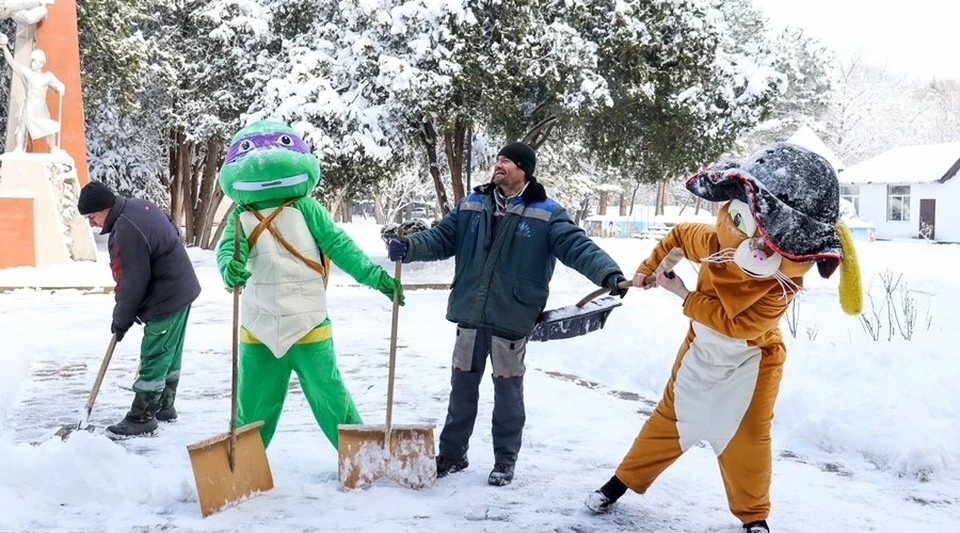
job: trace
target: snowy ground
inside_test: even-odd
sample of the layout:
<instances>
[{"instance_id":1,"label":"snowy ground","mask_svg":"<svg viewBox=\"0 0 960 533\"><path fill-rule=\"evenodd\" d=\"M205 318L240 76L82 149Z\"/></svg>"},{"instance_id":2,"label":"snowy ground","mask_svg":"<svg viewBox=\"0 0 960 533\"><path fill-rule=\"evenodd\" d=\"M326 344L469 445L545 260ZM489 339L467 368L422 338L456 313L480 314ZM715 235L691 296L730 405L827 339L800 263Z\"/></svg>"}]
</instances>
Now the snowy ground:
<instances>
[{"instance_id":1,"label":"snowy ground","mask_svg":"<svg viewBox=\"0 0 960 533\"><path fill-rule=\"evenodd\" d=\"M295 380L269 456L277 488L208 518L200 517L186 445L228 429L231 297L223 290L210 253L190 250L205 289L190 315L177 424L163 425L159 437L115 443L83 432L64 442L50 438L59 425L77 421L109 340L111 295L23 290L0 295L0 335L6 346L0 359L0 531L416 531L614 531L737 532L739 524L728 512L715 458L709 448L694 448L664 474L645 496L627 494L609 516L591 517L581 505L585 495L608 479L659 396L686 327L677 297L663 291L631 292L602 331L573 340L531 344L527 357L526 399L528 420L514 484L504 488L487 487L485 480L493 461L490 437L492 386L485 381L468 470L438 481L434 487L418 493L384 482L366 490L346 492L337 486L337 455L315 425ZM797 339L784 327L789 353L774 426L775 464L770 525L778 532L960 531L960 368L951 327L960 299L959 246L906 243L860 243L865 282L880 305L876 274L887 269L903 276L919 306L914 340L872 341L857 320L843 315L836 300L836 281L807 276L808 289L800 298ZM444 320L446 291L408 291L406 307L401 308L395 422L444 422L454 328ZM337 271L332 280L329 298L341 371L368 423L384 417L390 301ZM117 348L91 419L100 425L115 422L129 406L141 329L135 328ZM594 288L579 275L558 264L549 307L569 305ZM597 240L630 272L651 249L653 241L601 239ZM452 261L405 266L404 279L409 282L450 282ZM366 250L389 269L375 225L360 222L344 226ZM677 272L692 284L693 268L684 263ZM0 271L0 281L33 273ZM78 273L85 281L95 276L87 267Z\"/></svg>"}]
</instances>

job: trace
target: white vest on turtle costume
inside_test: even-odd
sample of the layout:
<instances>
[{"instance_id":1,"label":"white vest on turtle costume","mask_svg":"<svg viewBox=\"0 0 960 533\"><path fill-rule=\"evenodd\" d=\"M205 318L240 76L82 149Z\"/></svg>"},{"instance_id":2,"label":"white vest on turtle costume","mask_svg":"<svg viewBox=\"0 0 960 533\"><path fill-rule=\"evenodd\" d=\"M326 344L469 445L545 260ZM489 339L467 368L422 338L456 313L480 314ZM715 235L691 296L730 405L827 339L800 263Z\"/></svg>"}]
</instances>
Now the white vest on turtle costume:
<instances>
[{"instance_id":1,"label":"white vest on turtle costume","mask_svg":"<svg viewBox=\"0 0 960 533\"><path fill-rule=\"evenodd\" d=\"M241 325L271 350L277 358L282 357L292 345L322 322L327 317L325 286L321 275L282 246L265 228L248 254L247 268L252 274L244 289L242 306ZM317 262L321 262L321 254L301 212L294 208L284 208L271 223L283 238L305 257ZM239 217L245 234L248 238L260 222L252 212L244 211ZM260 210L261 215L266 217L277 208Z\"/></svg>"}]
</instances>

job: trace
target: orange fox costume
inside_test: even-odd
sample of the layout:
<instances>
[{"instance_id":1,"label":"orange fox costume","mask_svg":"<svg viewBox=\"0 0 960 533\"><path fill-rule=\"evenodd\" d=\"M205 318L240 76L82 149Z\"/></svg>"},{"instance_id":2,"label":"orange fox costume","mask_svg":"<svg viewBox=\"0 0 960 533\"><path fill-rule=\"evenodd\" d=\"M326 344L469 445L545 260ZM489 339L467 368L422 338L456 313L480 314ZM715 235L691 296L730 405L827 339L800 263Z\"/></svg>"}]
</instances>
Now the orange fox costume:
<instances>
[{"instance_id":1,"label":"orange fox costume","mask_svg":"<svg viewBox=\"0 0 960 533\"><path fill-rule=\"evenodd\" d=\"M754 279L732 263L703 263L696 286L683 303L683 313L692 320L686 338L681 346L663 397L615 473L629 488L644 493L657 476L685 451L703 440L708 442L717 454L725 487L732 512L745 523L766 518L769 511L769 488L771 476L771 422L786 353L778 325L792 298L791 292L785 298L781 286L774 278ZM640 274L649 276L673 247L683 248L687 259L697 262L726 248L735 248L747 237L735 227L725 204L720 210L716 227L700 224L678 224L657 246L649 258L637 269ZM802 277L813 265L783 260L780 268L798 287L802 285Z\"/></svg>"},{"instance_id":2,"label":"orange fox costume","mask_svg":"<svg viewBox=\"0 0 960 533\"><path fill-rule=\"evenodd\" d=\"M691 192L712 201L731 200L720 208L715 225L688 223L677 224L637 269L639 279L652 273L673 248L682 248L687 259L701 264L695 290L686 294L682 311L691 321L662 397L609 482L587 499L587 507L602 512L628 489L643 494L657 477L689 448L704 440L710 444L717 456L730 508L748 532L769 532L766 521L770 508L771 458L771 424L786 354L779 323L796 292L802 288L803 277L816 262L821 275L828 278L842 261L840 299L846 312L857 314L862 303L859 274L849 233L838 219L838 184L832 168L822 158L797 146L780 143L763 148L742 166L734 165L711 169L690 177L686 185Z\"/></svg>"}]
</instances>

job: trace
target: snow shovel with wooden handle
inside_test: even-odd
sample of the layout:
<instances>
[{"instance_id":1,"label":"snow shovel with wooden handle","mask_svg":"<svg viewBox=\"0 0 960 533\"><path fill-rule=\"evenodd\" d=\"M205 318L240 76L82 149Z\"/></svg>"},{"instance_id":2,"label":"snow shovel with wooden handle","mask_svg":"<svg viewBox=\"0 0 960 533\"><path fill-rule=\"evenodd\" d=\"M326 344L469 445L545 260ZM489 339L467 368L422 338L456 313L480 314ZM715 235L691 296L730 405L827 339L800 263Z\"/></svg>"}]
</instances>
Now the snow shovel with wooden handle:
<instances>
[{"instance_id":1,"label":"snow shovel with wooden handle","mask_svg":"<svg viewBox=\"0 0 960 533\"><path fill-rule=\"evenodd\" d=\"M265 422L255 421L237 429L237 394L238 382L240 285L232 288L233 298L232 380L230 428L227 432L187 446L195 479L202 516L206 517L230 505L257 493L271 490L274 485L271 471L259 429ZM235 225L234 259L239 259L239 244L241 227L238 214Z\"/></svg>"},{"instance_id":2,"label":"snow shovel with wooden handle","mask_svg":"<svg viewBox=\"0 0 960 533\"><path fill-rule=\"evenodd\" d=\"M97 396L117 343L116 335L113 334L110 341L97 376L85 406L85 411L77 423L63 426L54 435L66 441L75 431L83 430L91 432L96 428L89 425L89 419Z\"/></svg>"},{"instance_id":3,"label":"snow shovel with wooden handle","mask_svg":"<svg viewBox=\"0 0 960 533\"><path fill-rule=\"evenodd\" d=\"M399 306L399 290L394 292L390 347L386 418L385 425L342 424L338 426L339 442L339 480L342 486L348 489L361 488L371 485L381 477L388 477L402 486L414 489L422 489L433 485L437 475L434 442L434 424L393 424L392 420ZM400 282L402 261L396 261L395 278Z\"/></svg>"},{"instance_id":4,"label":"snow shovel with wooden handle","mask_svg":"<svg viewBox=\"0 0 960 533\"><path fill-rule=\"evenodd\" d=\"M528 340L532 342L543 342L577 337L603 328L612 310L622 305L621 299L613 296L597 298L605 293L609 292L609 288L602 288L594 291L579 301L576 305L542 312ZM673 248L664 258L653 273L643 279L646 284L655 282L656 274L663 272L670 274L672 270L685 255L681 248ZM625 281L620 284L621 289L632 286L632 281Z\"/></svg>"}]
</instances>

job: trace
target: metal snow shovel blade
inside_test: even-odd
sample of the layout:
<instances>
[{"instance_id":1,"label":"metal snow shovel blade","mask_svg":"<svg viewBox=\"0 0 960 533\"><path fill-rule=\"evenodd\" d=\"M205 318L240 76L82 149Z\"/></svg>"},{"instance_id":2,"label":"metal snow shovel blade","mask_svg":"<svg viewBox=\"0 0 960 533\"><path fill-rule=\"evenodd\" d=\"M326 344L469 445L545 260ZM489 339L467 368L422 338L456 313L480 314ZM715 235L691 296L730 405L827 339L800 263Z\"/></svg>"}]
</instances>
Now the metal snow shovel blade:
<instances>
[{"instance_id":1,"label":"metal snow shovel blade","mask_svg":"<svg viewBox=\"0 0 960 533\"><path fill-rule=\"evenodd\" d=\"M240 287L233 287L233 333L231 414L230 431L187 446L195 479L202 516L206 517L259 492L264 492L273 488L274 484L263 441L259 429L263 422L257 421L237 429L237 407ZM238 216L235 226L235 245L234 258L239 258L239 240L241 228Z\"/></svg>"},{"instance_id":2,"label":"metal snow shovel blade","mask_svg":"<svg viewBox=\"0 0 960 533\"><path fill-rule=\"evenodd\" d=\"M575 305L542 312L535 327L528 340L532 342L543 342L577 337L603 328L613 309L622 305L621 299L613 296L597 298L610 290L606 288L601 288L594 291L582 299ZM654 282L657 274L663 272L670 274L672 270L685 255L681 248L673 248L664 258L653 273L644 279L645 284ZM630 280L620 283L620 289L632 286Z\"/></svg>"},{"instance_id":3,"label":"metal snow shovel blade","mask_svg":"<svg viewBox=\"0 0 960 533\"><path fill-rule=\"evenodd\" d=\"M97 376L85 406L85 412L77 423L63 426L54 435L64 440L68 439L75 431L82 430L93 432L96 428L88 424L91 413L105 374L110 362L117 342L115 333L111 338Z\"/></svg>"},{"instance_id":4,"label":"metal snow shovel blade","mask_svg":"<svg viewBox=\"0 0 960 533\"><path fill-rule=\"evenodd\" d=\"M388 477L404 487L419 489L432 486L436 479L436 467L434 441L434 424L392 424L392 410L394 391L399 304L399 290L394 295L390 350L386 421L385 425L342 424L338 426L339 446L339 479L342 486L348 489L369 486L382 477ZM401 261L396 261L395 276L399 282L401 276Z\"/></svg>"}]
</instances>

